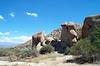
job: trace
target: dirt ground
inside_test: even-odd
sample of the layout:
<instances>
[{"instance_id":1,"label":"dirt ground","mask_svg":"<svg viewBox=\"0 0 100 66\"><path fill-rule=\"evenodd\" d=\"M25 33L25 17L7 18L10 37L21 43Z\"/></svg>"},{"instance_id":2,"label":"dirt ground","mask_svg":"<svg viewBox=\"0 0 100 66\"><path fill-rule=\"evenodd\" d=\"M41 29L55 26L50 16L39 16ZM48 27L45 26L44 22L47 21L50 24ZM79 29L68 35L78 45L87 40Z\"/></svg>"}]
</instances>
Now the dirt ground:
<instances>
[{"instance_id":1,"label":"dirt ground","mask_svg":"<svg viewBox=\"0 0 100 66\"><path fill-rule=\"evenodd\" d=\"M52 54L40 55L40 56L35 58L29 59L28 58L27 62L20 62L18 61L14 62L4 61L0 61L0 66L100 66L100 64L81 64L81 65L74 63L64 63L66 60L67 59L71 58L73 56L69 55L65 56L61 54L54 53ZM30 60L30 61L29 62L29 60Z\"/></svg>"}]
</instances>

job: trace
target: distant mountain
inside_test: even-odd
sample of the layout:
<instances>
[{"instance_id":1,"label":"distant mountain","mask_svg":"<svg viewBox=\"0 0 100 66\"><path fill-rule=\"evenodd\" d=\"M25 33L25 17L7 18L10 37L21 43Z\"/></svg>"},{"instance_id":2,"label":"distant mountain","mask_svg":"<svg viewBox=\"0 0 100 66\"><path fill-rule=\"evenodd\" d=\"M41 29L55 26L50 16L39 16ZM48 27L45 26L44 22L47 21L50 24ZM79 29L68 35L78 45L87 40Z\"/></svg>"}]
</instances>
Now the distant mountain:
<instances>
[{"instance_id":1,"label":"distant mountain","mask_svg":"<svg viewBox=\"0 0 100 66\"><path fill-rule=\"evenodd\" d=\"M6 42L0 42L0 47L14 47L20 44L18 44L18 43Z\"/></svg>"}]
</instances>

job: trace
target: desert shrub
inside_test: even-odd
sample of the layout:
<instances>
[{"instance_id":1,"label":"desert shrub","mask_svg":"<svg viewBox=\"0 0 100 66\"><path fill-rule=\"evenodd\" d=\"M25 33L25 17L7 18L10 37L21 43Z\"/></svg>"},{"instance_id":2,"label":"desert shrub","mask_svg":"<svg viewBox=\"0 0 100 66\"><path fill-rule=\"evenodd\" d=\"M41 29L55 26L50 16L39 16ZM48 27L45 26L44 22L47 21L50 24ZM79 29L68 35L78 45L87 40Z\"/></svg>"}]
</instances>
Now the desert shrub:
<instances>
[{"instance_id":1,"label":"desert shrub","mask_svg":"<svg viewBox=\"0 0 100 66\"><path fill-rule=\"evenodd\" d=\"M95 59L98 59L98 57L100 61L100 28L99 30L100 26L94 26L93 30L89 35L89 36L85 38L80 40L81 41L78 41L76 45L70 48L69 53L70 54L77 55L81 55L86 57L86 59L89 59L91 57L95 57Z\"/></svg>"},{"instance_id":2,"label":"desert shrub","mask_svg":"<svg viewBox=\"0 0 100 66\"><path fill-rule=\"evenodd\" d=\"M95 47L99 50L97 51L100 51L100 26L94 26L95 28L92 33L91 33L89 37L92 45L95 46L97 46Z\"/></svg>"},{"instance_id":3,"label":"desert shrub","mask_svg":"<svg viewBox=\"0 0 100 66\"><path fill-rule=\"evenodd\" d=\"M38 53L35 48L34 50L33 48L33 50L29 48L25 48L15 51L17 52L16 55L17 56L21 58L30 57L30 56L35 57L39 54Z\"/></svg>"},{"instance_id":4,"label":"desert shrub","mask_svg":"<svg viewBox=\"0 0 100 66\"><path fill-rule=\"evenodd\" d=\"M12 51L12 48L0 48L0 56L9 56L11 51Z\"/></svg>"},{"instance_id":5,"label":"desert shrub","mask_svg":"<svg viewBox=\"0 0 100 66\"><path fill-rule=\"evenodd\" d=\"M0 56L6 56L6 52L5 49L1 48L0 49Z\"/></svg>"},{"instance_id":6,"label":"desert shrub","mask_svg":"<svg viewBox=\"0 0 100 66\"><path fill-rule=\"evenodd\" d=\"M83 39L78 42L75 46L71 47L69 51L70 51L69 54L77 55L90 56L96 53L97 49L95 46L91 45L90 40L86 38L87 39Z\"/></svg>"},{"instance_id":7,"label":"desert shrub","mask_svg":"<svg viewBox=\"0 0 100 66\"><path fill-rule=\"evenodd\" d=\"M68 55L68 54L70 50L70 48L68 46L64 52L64 55Z\"/></svg>"},{"instance_id":8,"label":"desert shrub","mask_svg":"<svg viewBox=\"0 0 100 66\"><path fill-rule=\"evenodd\" d=\"M47 45L43 46L40 50L40 54L50 53L54 51L54 47L50 45Z\"/></svg>"}]
</instances>

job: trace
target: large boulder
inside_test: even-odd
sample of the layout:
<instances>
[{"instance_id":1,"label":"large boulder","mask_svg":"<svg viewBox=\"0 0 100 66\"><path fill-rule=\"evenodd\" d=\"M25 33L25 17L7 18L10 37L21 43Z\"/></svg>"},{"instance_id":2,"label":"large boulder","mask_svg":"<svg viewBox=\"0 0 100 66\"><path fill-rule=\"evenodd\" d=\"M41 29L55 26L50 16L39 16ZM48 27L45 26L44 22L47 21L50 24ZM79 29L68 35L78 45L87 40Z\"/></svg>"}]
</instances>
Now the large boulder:
<instances>
[{"instance_id":1,"label":"large boulder","mask_svg":"<svg viewBox=\"0 0 100 66\"><path fill-rule=\"evenodd\" d=\"M35 47L40 43L42 46L45 39L44 33L43 32L39 32L37 33L36 34L32 36L32 47Z\"/></svg>"},{"instance_id":2,"label":"large boulder","mask_svg":"<svg viewBox=\"0 0 100 66\"><path fill-rule=\"evenodd\" d=\"M82 29L82 37L84 38L88 36L92 31L94 26L96 25L100 25L100 15L96 15L98 16L93 16L87 17L85 18L84 23Z\"/></svg>"},{"instance_id":3,"label":"large boulder","mask_svg":"<svg viewBox=\"0 0 100 66\"><path fill-rule=\"evenodd\" d=\"M71 47L75 41L76 43L77 41L77 36L78 36L74 25L73 24L69 24L65 23L61 25L62 29L61 30L61 41L63 44L67 44L65 45Z\"/></svg>"},{"instance_id":4,"label":"large boulder","mask_svg":"<svg viewBox=\"0 0 100 66\"><path fill-rule=\"evenodd\" d=\"M47 44L50 44L54 39L51 37L46 37L43 32L40 32L36 33L36 34L32 36L32 49L34 47L39 49L43 46Z\"/></svg>"},{"instance_id":5,"label":"large boulder","mask_svg":"<svg viewBox=\"0 0 100 66\"><path fill-rule=\"evenodd\" d=\"M45 44L51 44L51 42L55 39L52 37L46 37L45 40Z\"/></svg>"}]
</instances>

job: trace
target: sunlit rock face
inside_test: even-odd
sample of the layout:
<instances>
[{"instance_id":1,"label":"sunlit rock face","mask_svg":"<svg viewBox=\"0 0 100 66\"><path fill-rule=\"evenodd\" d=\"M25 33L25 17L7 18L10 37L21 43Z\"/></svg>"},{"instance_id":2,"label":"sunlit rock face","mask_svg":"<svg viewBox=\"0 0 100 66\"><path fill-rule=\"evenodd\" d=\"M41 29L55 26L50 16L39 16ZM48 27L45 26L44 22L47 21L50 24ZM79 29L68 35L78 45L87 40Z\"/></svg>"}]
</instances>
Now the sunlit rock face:
<instances>
[{"instance_id":1,"label":"sunlit rock face","mask_svg":"<svg viewBox=\"0 0 100 66\"><path fill-rule=\"evenodd\" d=\"M45 44L51 44L51 42L55 39L52 37L46 37L45 40Z\"/></svg>"},{"instance_id":2,"label":"sunlit rock face","mask_svg":"<svg viewBox=\"0 0 100 66\"><path fill-rule=\"evenodd\" d=\"M85 18L84 23L82 29L82 37L84 38L88 36L92 31L94 26L96 25L100 25L100 15L96 15L98 16L93 16L87 17Z\"/></svg>"},{"instance_id":3,"label":"sunlit rock face","mask_svg":"<svg viewBox=\"0 0 100 66\"><path fill-rule=\"evenodd\" d=\"M50 44L51 42L51 41L55 40L51 37L46 37L44 33L43 32L40 32L36 33L36 34L32 36L32 49L34 47L38 49L47 44Z\"/></svg>"},{"instance_id":4,"label":"sunlit rock face","mask_svg":"<svg viewBox=\"0 0 100 66\"><path fill-rule=\"evenodd\" d=\"M61 39L62 43L63 43L70 47L72 46L74 42L77 42L77 36L78 36L76 31L75 30L75 26L72 24L67 24L65 23L61 25L62 29L61 30Z\"/></svg>"},{"instance_id":5,"label":"sunlit rock face","mask_svg":"<svg viewBox=\"0 0 100 66\"><path fill-rule=\"evenodd\" d=\"M44 34L43 32L40 32L36 33L36 34L32 36L32 47L36 47L40 41L41 45L45 39Z\"/></svg>"}]
</instances>

